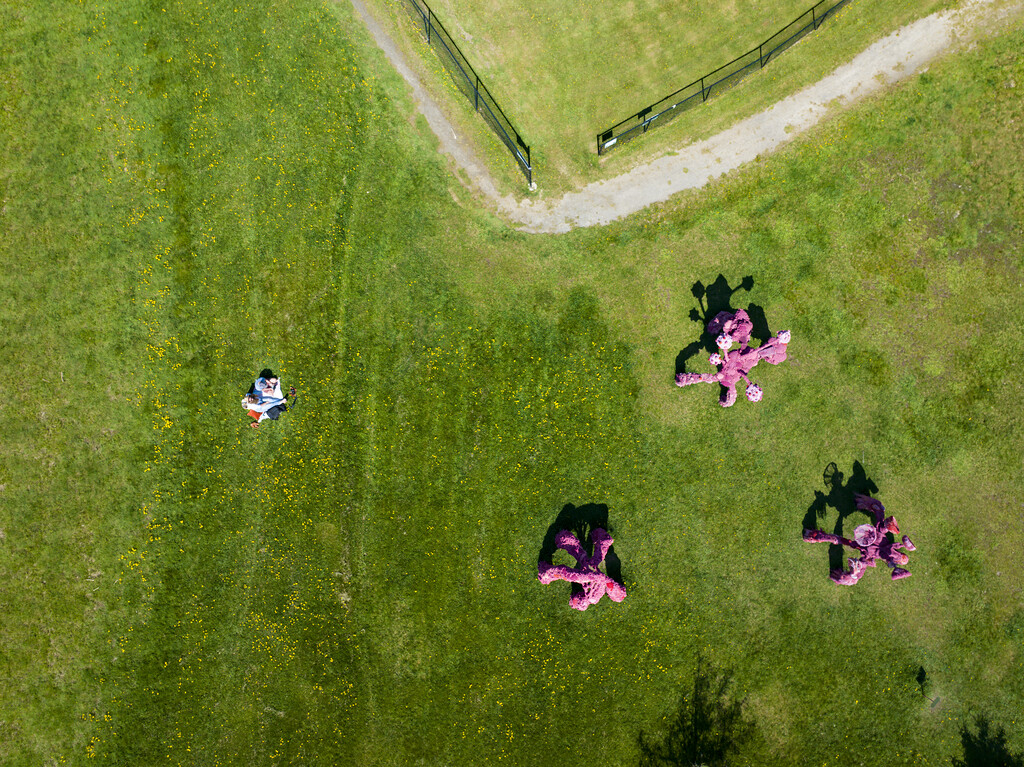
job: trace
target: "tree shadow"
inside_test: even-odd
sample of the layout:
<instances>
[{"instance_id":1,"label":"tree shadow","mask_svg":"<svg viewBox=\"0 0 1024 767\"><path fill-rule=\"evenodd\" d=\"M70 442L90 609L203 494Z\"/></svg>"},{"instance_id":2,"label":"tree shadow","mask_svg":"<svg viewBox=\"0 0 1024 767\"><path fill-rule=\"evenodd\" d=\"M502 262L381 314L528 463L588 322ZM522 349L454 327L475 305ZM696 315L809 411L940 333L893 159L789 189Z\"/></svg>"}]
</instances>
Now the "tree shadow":
<instances>
[{"instance_id":1,"label":"tree shadow","mask_svg":"<svg viewBox=\"0 0 1024 767\"><path fill-rule=\"evenodd\" d=\"M839 512L832 533L844 537L844 522L850 516L855 513L864 514L870 522L875 522L874 517L856 508L855 496L859 494L870 495L877 493L878 489L874 482L868 478L860 461L854 461L851 476L844 486L843 482L845 477L835 462L828 463L823 473L824 484L828 491L827 495L815 490L815 499L806 513L803 522L803 529L818 529L818 520L823 520L829 508ZM843 547L835 544L829 544L829 570L843 569L845 565Z\"/></svg>"},{"instance_id":2,"label":"tree shadow","mask_svg":"<svg viewBox=\"0 0 1024 767\"><path fill-rule=\"evenodd\" d=\"M538 557L538 565L542 562L551 563L557 549L556 536L561 530L568 530L576 537L588 555L593 555L593 544L590 537L593 530L600 528L612 535L608 520L608 506L604 504L586 504L578 507L571 504L566 504L546 532ZM613 544L607 551L604 562L606 575L623 585L621 560L615 552ZM573 583L573 595L582 590L582 586Z\"/></svg>"},{"instance_id":3,"label":"tree shadow","mask_svg":"<svg viewBox=\"0 0 1024 767\"><path fill-rule=\"evenodd\" d=\"M1019 754L1013 754L1008 750L1006 731L1001 727L991 729L987 718L979 715L975 720L974 726L977 732L972 732L966 724L961 728L960 733L963 750L963 758L954 757L952 761L953 767L1024 767L1024 757Z\"/></svg>"},{"instance_id":4,"label":"tree shadow","mask_svg":"<svg viewBox=\"0 0 1024 767\"><path fill-rule=\"evenodd\" d=\"M681 695L675 712L668 717L668 731L662 737L649 737L641 732L638 737L639 763L641 767L655 767L705 765L709 767L723 767L756 734L756 726L744 713L745 700L734 700L730 694L732 673L719 671L698 656L692 691Z\"/></svg>"},{"instance_id":5,"label":"tree shadow","mask_svg":"<svg viewBox=\"0 0 1024 767\"><path fill-rule=\"evenodd\" d=\"M706 286L699 280L691 288L691 292L698 301L699 309L692 309L689 314L690 319L701 325L701 334L698 340L690 344L678 353L675 364L675 374L686 373L686 362L703 350L709 354L717 350L715 339L707 330L707 324L722 311L734 312L738 309L732 306L732 296L740 290L750 291L755 283L752 276L744 277L736 288L731 287L724 275L719 274L715 281ZM771 335L763 308L751 303L746 310L753 324L752 337L761 343L767 342Z\"/></svg>"}]
</instances>

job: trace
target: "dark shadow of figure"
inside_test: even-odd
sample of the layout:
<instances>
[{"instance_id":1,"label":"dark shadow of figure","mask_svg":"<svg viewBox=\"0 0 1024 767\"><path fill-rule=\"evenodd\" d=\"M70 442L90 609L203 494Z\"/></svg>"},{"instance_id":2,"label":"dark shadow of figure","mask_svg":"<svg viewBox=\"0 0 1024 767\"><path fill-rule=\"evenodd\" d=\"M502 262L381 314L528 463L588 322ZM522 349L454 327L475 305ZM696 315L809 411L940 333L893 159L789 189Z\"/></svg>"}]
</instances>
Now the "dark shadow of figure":
<instances>
[{"instance_id":1,"label":"dark shadow of figure","mask_svg":"<svg viewBox=\"0 0 1024 767\"><path fill-rule=\"evenodd\" d=\"M756 725L744 715L745 700L733 700L728 692L732 677L731 673L720 673L699 657L691 693L681 695L676 712L669 717L668 731L661 738L653 739L642 733L638 736L639 762L640 767L655 767L705 765L709 767L724 767L735 754L755 736Z\"/></svg>"},{"instance_id":2,"label":"dark shadow of figure","mask_svg":"<svg viewBox=\"0 0 1024 767\"><path fill-rule=\"evenodd\" d=\"M590 538L591 532L599 527L611 534L608 524L608 506L604 504L587 504L577 507L572 504L566 504L546 532L538 558L538 565L542 562L551 563L556 550L556 537L561 530L568 530L575 536L588 555L593 555L593 543ZM625 584L622 579L621 562L612 545L607 551L604 562L606 574L620 584ZM583 588L578 584L572 584L572 594L582 592Z\"/></svg>"},{"instance_id":3,"label":"dark shadow of figure","mask_svg":"<svg viewBox=\"0 0 1024 767\"><path fill-rule=\"evenodd\" d=\"M932 709L936 708L941 702L941 697L937 696L933 698L931 695L932 689L932 685L927 673L923 666L919 666L915 679L918 685L922 697L928 701Z\"/></svg>"},{"instance_id":4,"label":"dark shadow of figure","mask_svg":"<svg viewBox=\"0 0 1024 767\"><path fill-rule=\"evenodd\" d=\"M839 512L832 534L843 537L850 537L843 532L845 519L855 513L863 514L868 521L875 522L869 514L856 508L855 495L871 495L878 492L877 486L867 477L864 469L859 461L854 461L852 475L844 486L844 475L833 461L826 467L823 474L824 483L829 492L825 494L815 490L815 499L805 515L803 522L803 529L818 529L818 521L824 519L827 509L831 508ZM829 544L829 570L843 570L846 564L843 547L835 544Z\"/></svg>"},{"instance_id":5,"label":"dark shadow of figure","mask_svg":"<svg viewBox=\"0 0 1024 767\"><path fill-rule=\"evenodd\" d=\"M687 372L686 365L688 360L704 351L709 354L718 351L714 337L707 330L708 323L722 311L735 312L738 308L731 306L732 295L741 289L749 292L755 283L752 276L744 277L737 288L730 287L725 277L720 273L712 284L705 286L700 280L691 287L691 291L701 308L690 310L690 319L701 325L701 334L699 340L690 344L676 355L675 375ZM751 303L746 310L753 324L752 338L763 344L771 335L763 308Z\"/></svg>"},{"instance_id":6,"label":"dark shadow of figure","mask_svg":"<svg viewBox=\"0 0 1024 767\"><path fill-rule=\"evenodd\" d=\"M952 761L953 767L1024 767L1024 757L1019 754L1013 754L1008 750L1006 731L1001 727L991 730L988 720L981 715L975 718L976 735L965 724L960 731L963 750L963 758L954 757Z\"/></svg>"}]
</instances>

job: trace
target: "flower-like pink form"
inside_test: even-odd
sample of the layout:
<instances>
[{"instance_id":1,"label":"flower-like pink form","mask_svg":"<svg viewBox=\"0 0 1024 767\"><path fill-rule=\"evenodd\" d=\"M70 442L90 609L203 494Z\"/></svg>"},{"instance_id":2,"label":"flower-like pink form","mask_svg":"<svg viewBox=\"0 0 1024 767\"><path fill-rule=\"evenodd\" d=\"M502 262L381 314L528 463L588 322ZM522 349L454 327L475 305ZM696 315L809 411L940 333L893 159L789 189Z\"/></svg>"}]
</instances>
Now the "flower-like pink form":
<instances>
[{"instance_id":1,"label":"flower-like pink form","mask_svg":"<svg viewBox=\"0 0 1024 767\"><path fill-rule=\"evenodd\" d=\"M697 383L718 383L727 390L720 404L724 407L729 407L736 402L737 394L735 388L741 379L748 383L747 396L753 403L761 400L761 388L749 381L747 374L762 360L776 366L787 358L787 345L791 336L790 331L783 331L756 349L747 346L754 326L745 310L739 310L734 313L721 311L707 326L709 334L718 334L716 342L722 354L712 354L708 362L716 366L721 365L720 371L713 374L681 373L676 376L676 385L682 387ZM733 351L727 351L733 342L738 342L739 348ZM755 387L755 396L751 396L751 387Z\"/></svg>"},{"instance_id":2,"label":"flower-like pink form","mask_svg":"<svg viewBox=\"0 0 1024 767\"><path fill-rule=\"evenodd\" d=\"M868 567L875 567L879 558L892 569L892 581L908 577L912 574L901 567L909 562L908 555L899 549L915 552L916 548L908 536L904 535L899 543L888 541L887 533L898 535L900 531L893 516L884 517L884 506L877 500L865 495L857 494L855 498L857 508L872 513L876 519L875 524L864 524L856 527L853 540L816 530L804 529L803 538L807 542L827 542L856 549L860 555L857 559L849 558L850 570L832 570L829 577L838 585L852 585L858 582Z\"/></svg>"},{"instance_id":3,"label":"flower-like pink form","mask_svg":"<svg viewBox=\"0 0 1024 767\"><path fill-rule=\"evenodd\" d=\"M757 402L762 399L763 393L761 387L752 383L747 386L746 393L747 399L752 402Z\"/></svg>"},{"instance_id":4,"label":"flower-like pink form","mask_svg":"<svg viewBox=\"0 0 1024 767\"><path fill-rule=\"evenodd\" d=\"M606 593L612 601L621 602L626 596L625 587L598 569L614 540L602 528L595 528L590 536L594 546L594 554L589 557L574 534L567 530L560 531L556 537L556 545L577 560L577 567L557 566L547 562L540 562L538 568L538 578L541 583L547 584L557 580L563 580L582 585L584 591L574 594L569 602L573 608L582 611L591 605L597 603Z\"/></svg>"}]
</instances>

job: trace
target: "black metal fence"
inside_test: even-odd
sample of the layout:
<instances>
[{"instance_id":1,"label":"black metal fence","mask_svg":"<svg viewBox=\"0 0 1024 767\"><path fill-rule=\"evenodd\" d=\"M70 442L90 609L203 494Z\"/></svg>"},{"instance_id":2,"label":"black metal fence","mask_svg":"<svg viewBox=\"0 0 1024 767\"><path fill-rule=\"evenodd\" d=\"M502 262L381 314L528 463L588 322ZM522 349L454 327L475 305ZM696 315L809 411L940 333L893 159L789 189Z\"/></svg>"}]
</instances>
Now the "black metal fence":
<instances>
[{"instance_id":1,"label":"black metal fence","mask_svg":"<svg viewBox=\"0 0 1024 767\"><path fill-rule=\"evenodd\" d=\"M433 46L461 92L473 103L474 107L510 151L532 187L533 183L530 150L467 60L450 35L423 0L405 0L404 5L425 35L429 44Z\"/></svg>"},{"instance_id":2,"label":"black metal fence","mask_svg":"<svg viewBox=\"0 0 1024 767\"><path fill-rule=\"evenodd\" d=\"M745 54L709 73L597 135L597 150L599 155L646 132L651 128L666 123L682 112L706 101L713 95L721 94L752 72L762 68L780 53L790 47L810 32L817 29L822 23L850 0L822 0L762 43Z\"/></svg>"}]
</instances>

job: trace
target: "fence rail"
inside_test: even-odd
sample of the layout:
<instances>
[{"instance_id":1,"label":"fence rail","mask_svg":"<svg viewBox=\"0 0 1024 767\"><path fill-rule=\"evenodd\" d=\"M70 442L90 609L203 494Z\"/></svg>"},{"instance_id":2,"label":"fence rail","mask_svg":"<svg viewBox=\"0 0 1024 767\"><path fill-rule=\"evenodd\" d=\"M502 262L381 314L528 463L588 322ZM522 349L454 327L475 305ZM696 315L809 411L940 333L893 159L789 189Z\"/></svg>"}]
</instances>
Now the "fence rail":
<instances>
[{"instance_id":1,"label":"fence rail","mask_svg":"<svg viewBox=\"0 0 1024 767\"><path fill-rule=\"evenodd\" d=\"M476 110L510 151L532 188L533 184L530 147L526 144L447 31L427 4L421 0L404 0L404 5L425 36L429 44L433 46L461 92L473 103Z\"/></svg>"},{"instance_id":2,"label":"fence rail","mask_svg":"<svg viewBox=\"0 0 1024 767\"><path fill-rule=\"evenodd\" d=\"M652 127L664 124L688 109L705 102L713 95L721 94L752 72L762 68L780 53L790 47L810 32L819 28L822 23L851 0L821 0L755 48L645 108L628 118L597 135L597 151L600 155L619 145L645 133Z\"/></svg>"}]
</instances>

